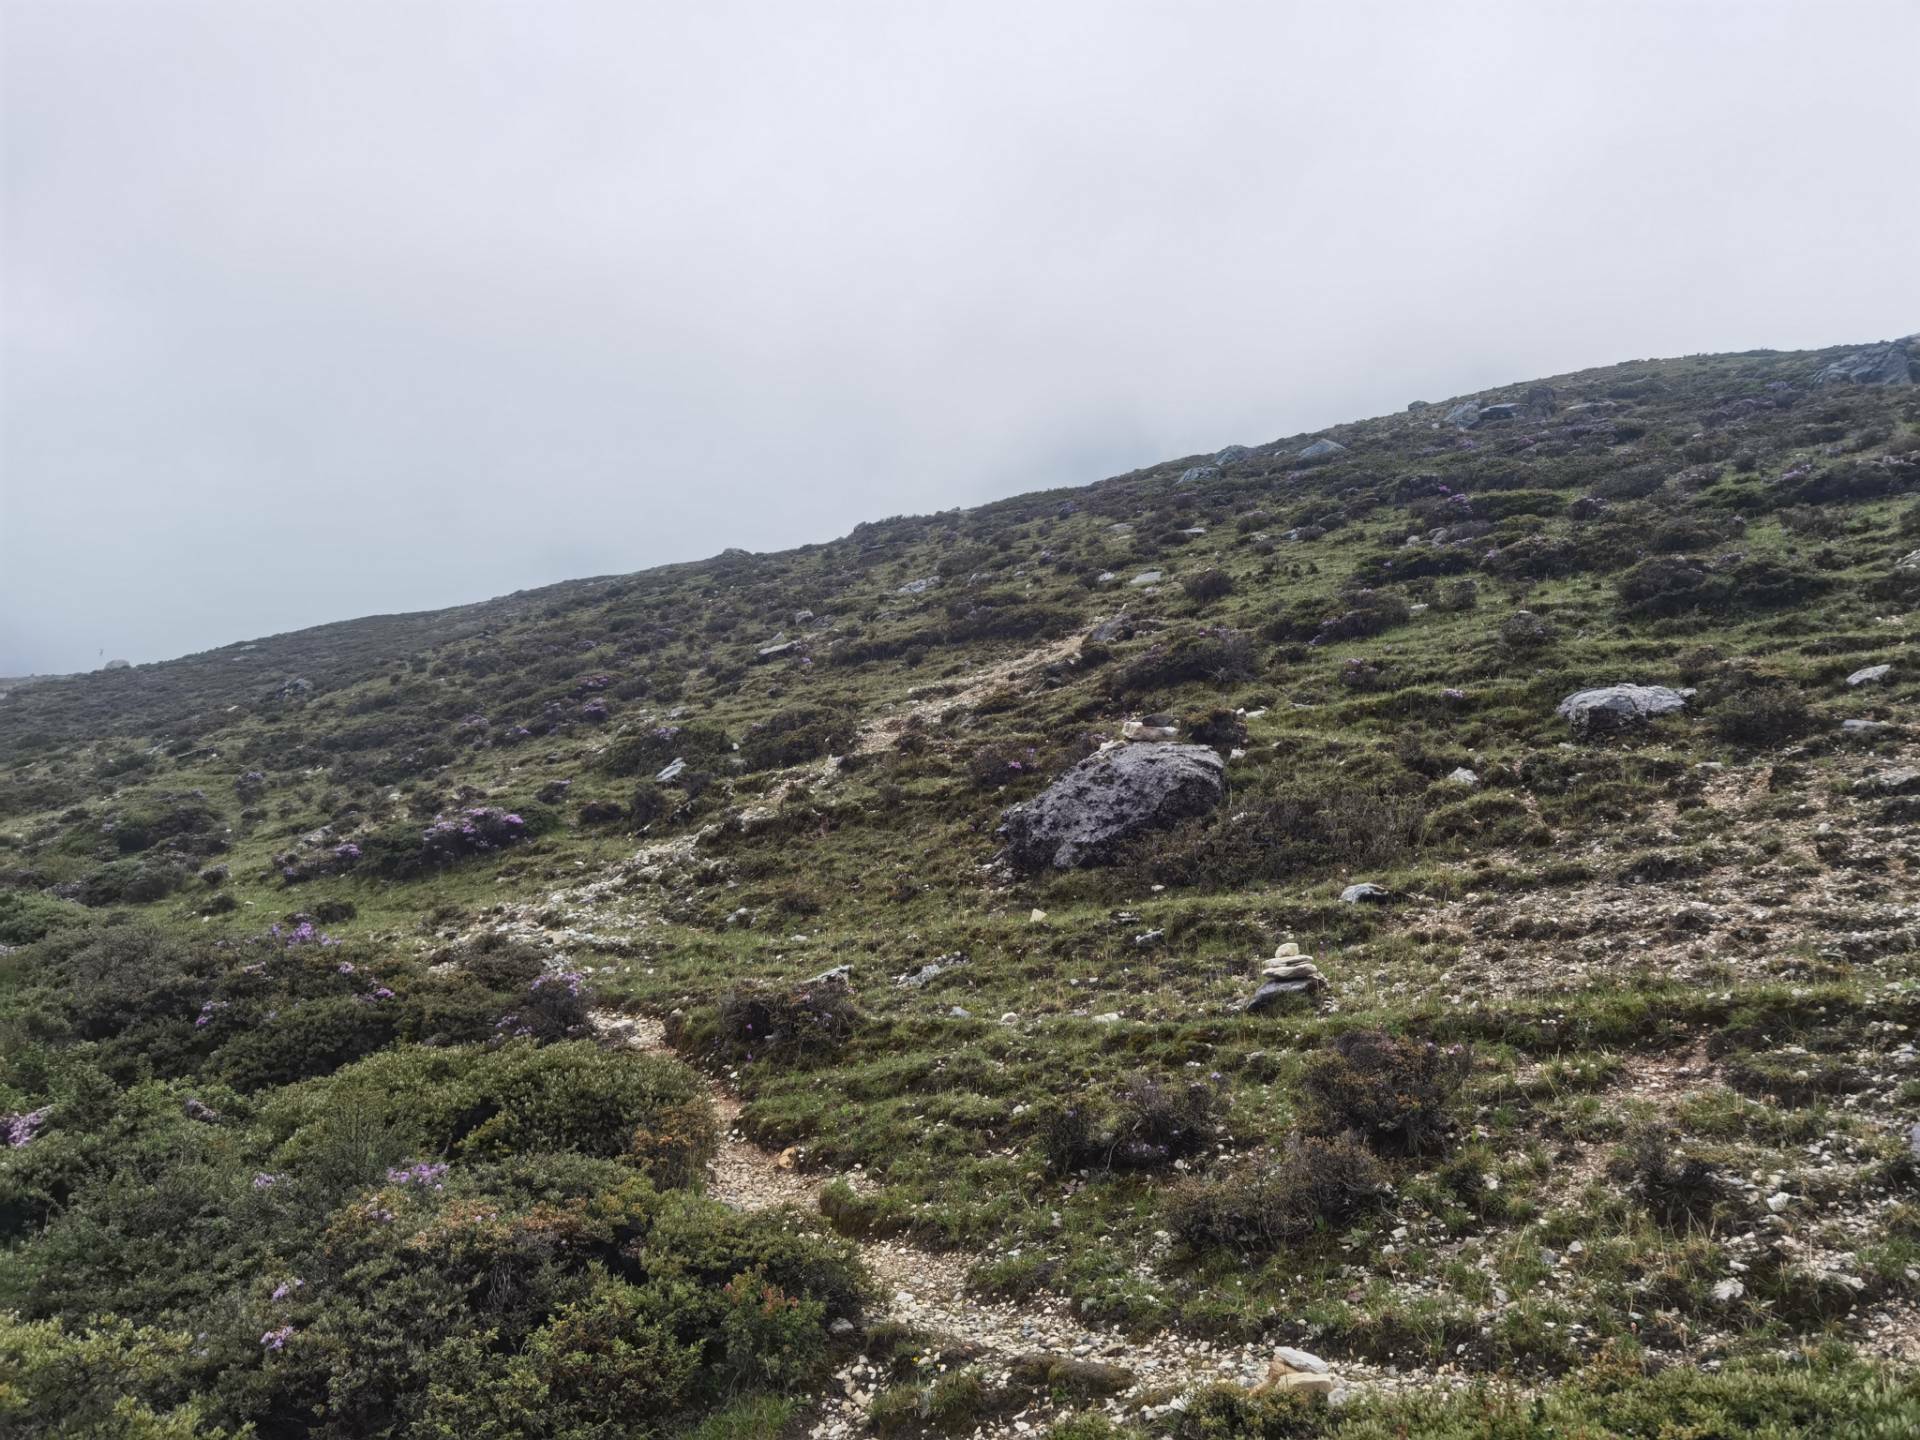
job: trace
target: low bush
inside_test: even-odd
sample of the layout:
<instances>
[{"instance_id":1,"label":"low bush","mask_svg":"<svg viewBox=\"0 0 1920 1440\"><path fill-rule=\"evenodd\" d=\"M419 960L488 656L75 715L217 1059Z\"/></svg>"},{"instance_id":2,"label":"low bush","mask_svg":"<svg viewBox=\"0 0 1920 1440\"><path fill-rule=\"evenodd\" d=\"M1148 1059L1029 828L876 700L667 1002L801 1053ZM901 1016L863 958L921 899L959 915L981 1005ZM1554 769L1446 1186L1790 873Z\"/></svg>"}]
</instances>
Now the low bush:
<instances>
[{"instance_id":1,"label":"low bush","mask_svg":"<svg viewBox=\"0 0 1920 1440\"><path fill-rule=\"evenodd\" d=\"M598 767L607 774L620 777L642 776L651 777L677 759L684 759L691 768L711 769L733 753L733 741L720 726L704 721L664 724L616 738L599 757Z\"/></svg>"},{"instance_id":2,"label":"low bush","mask_svg":"<svg viewBox=\"0 0 1920 1440\"><path fill-rule=\"evenodd\" d=\"M794 1063L838 1051L852 1037L859 1017L848 987L828 981L782 989L752 984L736 987L721 1001L715 1016L715 1046L722 1053L743 1061Z\"/></svg>"},{"instance_id":3,"label":"low bush","mask_svg":"<svg viewBox=\"0 0 1920 1440\"><path fill-rule=\"evenodd\" d=\"M1298 779L1268 794L1243 797L1210 817L1194 820L1134 845L1125 863L1130 874L1146 885L1228 887L1278 879L1316 868L1390 863L1417 851L1425 834L1425 810L1418 796L1396 794L1373 785L1335 780Z\"/></svg>"},{"instance_id":4,"label":"low bush","mask_svg":"<svg viewBox=\"0 0 1920 1440\"><path fill-rule=\"evenodd\" d=\"M740 744L739 757L747 770L752 771L795 765L850 749L858 729L857 714L848 706L807 705L781 711L747 730Z\"/></svg>"},{"instance_id":5,"label":"low bush","mask_svg":"<svg viewBox=\"0 0 1920 1440\"><path fill-rule=\"evenodd\" d=\"M1251 678L1256 673L1256 659L1251 639L1241 631L1223 627L1185 631L1151 646L1145 653L1124 664L1108 684L1115 698L1148 694L1189 684L1228 685Z\"/></svg>"},{"instance_id":6,"label":"low bush","mask_svg":"<svg viewBox=\"0 0 1920 1440\"><path fill-rule=\"evenodd\" d=\"M1226 1247L1245 1253L1264 1253L1297 1241L1323 1228L1341 1226L1382 1205L1391 1193L1385 1168L1370 1148L1353 1135L1296 1136L1278 1154L1255 1156L1223 1174L1186 1181L1169 1199L1168 1226L1179 1241L1193 1248Z\"/></svg>"},{"instance_id":7,"label":"low bush","mask_svg":"<svg viewBox=\"0 0 1920 1440\"><path fill-rule=\"evenodd\" d=\"M1610 1174L1644 1204L1661 1223L1671 1228L1681 1229L1708 1224L1729 1192L1718 1168L1700 1157L1686 1154L1666 1128L1652 1126L1641 1129L1610 1165Z\"/></svg>"},{"instance_id":8,"label":"low bush","mask_svg":"<svg viewBox=\"0 0 1920 1440\"><path fill-rule=\"evenodd\" d=\"M1355 1134L1376 1150L1395 1155L1425 1155L1443 1152L1454 1129L1452 1103L1472 1064L1462 1046L1445 1047L1376 1030L1359 1030L1339 1035L1309 1058L1301 1081L1306 1105L1306 1129L1321 1135Z\"/></svg>"},{"instance_id":9,"label":"low bush","mask_svg":"<svg viewBox=\"0 0 1920 1440\"><path fill-rule=\"evenodd\" d=\"M1050 1166L1057 1174L1084 1168L1123 1169L1156 1169L1209 1150L1219 1136L1225 1109L1224 1091L1218 1081L1182 1083L1137 1073L1107 1100L1072 1104L1049 1110L1041 1120L1041 1141Z\"/></svg>"}]
</instances>

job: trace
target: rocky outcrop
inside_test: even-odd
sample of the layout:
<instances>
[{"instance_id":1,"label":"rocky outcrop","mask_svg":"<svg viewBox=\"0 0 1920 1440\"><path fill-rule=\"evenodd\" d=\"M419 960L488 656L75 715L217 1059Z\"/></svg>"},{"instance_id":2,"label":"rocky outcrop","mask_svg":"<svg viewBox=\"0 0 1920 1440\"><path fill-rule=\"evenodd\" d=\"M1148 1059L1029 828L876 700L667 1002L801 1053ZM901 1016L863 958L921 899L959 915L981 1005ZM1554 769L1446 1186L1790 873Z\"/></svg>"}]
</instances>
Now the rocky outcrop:
<instances>
[{"instance_id":1,"label":"rocky outcrop","mask_svg":"<svg viewBox=\"0 0 1920 1440\"><path fill-rule=\"evenodd\" d=\"M1855 352L1830 363L1815 374L1814 383L1818 385L1845 384L1877 385L1910 384L1920 381L1920 333Z\"/></svg>"},{"instance_id":2,"label":"rocky outcrop","mask_svg":"<svg viewBox=\"0 0 1920 1440\"><path fill-rule=\"evenodd\" d=\"M1094 754L1071 768L1041 794L1004 812L998 834L1006 841L1008 858L1019 870L1066 869L1113 863L1125 843L1140 835L1210 813L1225 796L1224 762L1207 746L1169 743L1138 743Z\"/></svg>"}]
</instances>

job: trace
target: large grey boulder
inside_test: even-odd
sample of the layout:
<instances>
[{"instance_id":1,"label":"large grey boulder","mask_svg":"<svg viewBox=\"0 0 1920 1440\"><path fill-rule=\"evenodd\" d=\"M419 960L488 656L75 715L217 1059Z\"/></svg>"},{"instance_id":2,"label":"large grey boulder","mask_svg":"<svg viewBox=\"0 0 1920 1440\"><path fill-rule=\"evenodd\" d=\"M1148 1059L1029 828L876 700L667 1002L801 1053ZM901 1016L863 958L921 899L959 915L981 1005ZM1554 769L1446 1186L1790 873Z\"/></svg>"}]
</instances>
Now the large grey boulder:
<instances>
[{"instance_id":1,"label":"large grey boulder","mask_svg":"<svg viewBox=\"0 0 1920 1440\"><path fill-rule=\"evenodd\" d=\"M1184 820L1208 814L1221 803L1225 792L1224 763L1211 747L1176 743L1137 743L1095 754L1073 766L1040 795L1005 811L998 834L1006 840L1008 857L1019 870L1066 869L1114 863L1124 843L1143 833L1168 828Z\"/></svg>"},{"instance_id":2,"label":"large grey boulder","mask_svg":"<svg viewBox=\"0 0 1920 1440\"><path fill-rule=\"evenodd\" d=\"M1331 457L1345 452L1349 448L1338 442L1328 439L1321 439L1315 441L1298 451L1297 459L1312 460Z\"/></svg>"},{"instance_id":3,"label":"large grey boulder","mask_svg":"<svg viewBox=\"0 0 1920 1440\"><path fill-rule=\"evenodd\" d=\"M1574 733L1582 737L1614 732L1646 724L1651 718L1685 709L1688 693L1661 686L1619 684L1578 692L1563 699L1555 713L1568 721Z\"/></svg>"},{"instance_id":4,"label":"large grey boulder","mask_svg":"<svg viewBox=\"0 0 1920 1440\"><path fill-rule=\"evenodd\" d=\"M1480 408L1474 401L1465 401L1449 409L1444 418L1445 423L1454 425L1464 429L1471 429L1480 422Z\"/></svg>"},{"instance_id":5,"label":"large grey boulder","mask_svg":"<svg viewBox=\"0 0 1920 1440\"><path fill-rule=\"evenodd\" d=\"M1217 478L1220 472L1216 465L1199 465L1187 468L1175 481L1176 486L1183 486Z\"/></svg>"},{"instance_id":6,"label":"large grey boulder","mask_svg":"<svg viewBox=\"0 0 1920 1440\"><path fill-rule=\"evenodd\" d=\"M1843 357L1820 370L1814 377L1814 383L1820 385L1852 383L1870 385L1907 384L1920 382L1920 335L1911 335L1902 339L1867 348Z\"/></svg>"}]
</instances>

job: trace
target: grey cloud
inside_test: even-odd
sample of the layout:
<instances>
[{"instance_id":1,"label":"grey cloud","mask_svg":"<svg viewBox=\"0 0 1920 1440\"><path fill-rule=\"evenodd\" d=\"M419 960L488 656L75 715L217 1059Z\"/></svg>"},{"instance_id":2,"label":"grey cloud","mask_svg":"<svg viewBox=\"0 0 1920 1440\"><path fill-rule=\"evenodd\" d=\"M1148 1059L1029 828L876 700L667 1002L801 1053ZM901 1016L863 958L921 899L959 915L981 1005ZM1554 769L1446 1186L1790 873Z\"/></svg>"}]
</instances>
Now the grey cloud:
<instances>
[{"instance_id":1,"label":"grey cloud","mask_svg":"<svg viewBox=\"0 0 1920 1440\"><path fill-rule=\"evenodd\" d=\"M89 667L103 653L142 660L355 614L455 603L568 576L827 538L868 517L942 508L1401 407L1406 401L1635 356L1871 339L1920 325L1920 191L1903 180L1920 143L1908 69L1920 46L1920 11L1904 0L1834 5L827 5L4 0L4 371L0 389L0 673Z\"/></svg>"}]
</instances>

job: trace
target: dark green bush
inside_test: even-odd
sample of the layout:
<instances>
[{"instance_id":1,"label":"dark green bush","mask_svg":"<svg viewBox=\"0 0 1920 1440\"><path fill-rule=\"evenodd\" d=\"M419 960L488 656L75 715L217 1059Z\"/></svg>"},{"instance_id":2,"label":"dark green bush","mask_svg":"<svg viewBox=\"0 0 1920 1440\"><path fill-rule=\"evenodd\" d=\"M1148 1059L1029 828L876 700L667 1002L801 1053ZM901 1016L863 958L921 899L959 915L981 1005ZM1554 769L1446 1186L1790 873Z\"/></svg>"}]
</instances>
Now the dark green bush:
<instances>
[{"instance_id":1,"label":"dark green bush","mask_svg":"<svg viewBox=\"0 0 1920 1440\"><path fill-rule=\"evenodd\" d=\"M1351 1135L1294 1137L1278 1154L1253 1156L1221 1174L1187 1181L1170 1198L1168 1225L1178 1239L1192 1248L1227 1247L1243 1253L1263 1253L1300 1240L1323 1228L1344 1226L1363 1213L1381 1207L1391 1193L1384 1167L1367 1145Z\"/></svg>"},{"instance_id":2,"label":"dark green bush","mask_svg":"<svg viewBox=\"0 0 1920 1440\"><path fill-rule=\"evenodd\" d=\"M1462 1046L1445 1047L1376 1030L1359 1030L1340 1035L1316 1052L1308 1061L1301 1083L1306 1106L1305 1127L1320 1135L1354 1134L1383 1153L1402 1155L1434 1154L1443 1151L1454 1129L1452 1103L1472 1064Z\"/></svg>"}]
</instances>

